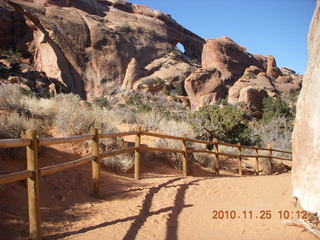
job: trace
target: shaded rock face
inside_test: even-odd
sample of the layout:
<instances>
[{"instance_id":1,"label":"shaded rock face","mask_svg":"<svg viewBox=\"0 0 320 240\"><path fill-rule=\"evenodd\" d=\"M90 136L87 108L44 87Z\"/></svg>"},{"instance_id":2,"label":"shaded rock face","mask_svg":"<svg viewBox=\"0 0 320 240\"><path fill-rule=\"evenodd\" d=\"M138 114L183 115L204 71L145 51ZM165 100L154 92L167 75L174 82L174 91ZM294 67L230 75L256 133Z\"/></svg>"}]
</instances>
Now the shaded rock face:
<instances>
[{"instance_id":1,"label":"shaded rock face","mask_svg":"<svg viewBox=\"0 0 320 240\"><path fill-rule=\"evenodd\" d=\"M1 23L0 28L0 32L1 40L0 49L9 49L13 47L15 48L16 46L20 44L21 41L28 31L28 28L22 16L18 14L11 8L7 4L3 4L3 6L2 7L0 2L0 21Z\"/></svg>"},{"instance_id":2,"label":"shaded rock face","mask_svg":"<svg viewBox=\"0 0 320 240\"><path fill-rule=\"evenodd\" d=\"M302 208L308 211L317 213L320 218L320 170L320 130L319 126L320 120L320 104L319 100L320 86L320 30L319 26L320 22L320 1L317 0L316 8L313 17L311 25L309 29L308 42L308 54L309 56L307 69L303 79L303 85L297 104L297 111L293 135L293 169L292 173L293 183L293 196L297 197L300 201Z\"/></svg>"},{"instance_id":3,"label":"shaded rock face","mask_svg":"<svg viewBox=\"0 0 320 240\"><path fill-rule=\"evenodd\" d=\"M132 4L122 1L115 1L81 0L77 1L39 0L31 1L13 0L10 4L20 16L26 18L33 31L33 35L35 46L35 64L38 70L46 72L48 77L55 78L65 85L71 91L77 93L83 98L91 98L115 92L122 86L130 62L134 57L142 69L156 59L164 56L174 50L178 42L184 45L187 54L193 58L200 59L204 40L176 23L170 16L158 11L150 9L144 6Z\"/></svg>"},{"instance_id":4,"label":"shaded rock face","mask_svg":"<svg viewBox=\"0 0 320 240\"><path fill-rule=\"evenodd\" d=\"M268 95L267 91L258 87L254 86L250 86L243 88L240 90L238 103L239 102L244 104L247 109L253 113L253 115L259 117L261 112L262 112L263 103L263 99L267 97Z\"/></svg>"}]
</instances>

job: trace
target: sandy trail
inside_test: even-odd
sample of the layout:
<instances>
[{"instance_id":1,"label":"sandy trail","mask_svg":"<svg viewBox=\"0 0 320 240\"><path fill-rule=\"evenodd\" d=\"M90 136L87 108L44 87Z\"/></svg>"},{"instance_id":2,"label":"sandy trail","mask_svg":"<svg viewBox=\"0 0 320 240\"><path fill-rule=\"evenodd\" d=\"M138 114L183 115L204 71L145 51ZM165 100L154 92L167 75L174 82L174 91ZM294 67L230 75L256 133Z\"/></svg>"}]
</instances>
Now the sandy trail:
<instances>
[{"instance_id":1,"label":"sandy trail","mask_svg":"<svg viewBox=\"0 0 320 240\"><path fill-rule=\"evenodd\" d=\"M41 179L41 197L40 202L43 233L43 239L81 239L85 240L124 239L128 240L135 239L210 239L221 240L230 239L249 240L253 239L294 240L313 240L317 238L300 228L283 226L278 211L293 211L292 218L297 219L296 211L302 209L294 206L291 194L291 173L268 176L249 176L239 177L222 172L222 176L218 177L209 172L194 172L197 176L182 178L181 173L169 167L161 161L157 161L146 157L142 170L142 179L138 181L132 179L132 174L121 176L105 171L102 172L102 187L103 199L97 199L91 195L91 167L87 165L67 171L47 176ZM24 182L17 183L0 186L0 239L25 239L27 235L26 187ZM61 147L44 149L40 156L42 166L66 161L80 157ZM236 211L237 215L235 219L213 219L213 210ZM18 160L9 162L4 159L1 166L8 172L17 170ZM270 210L272 215L270 219L259 219L262 211ZM243 211L247 211L247 219L244 219ZM252 220L248 215L252 210Z\"/></svg>"},{"instance_id":2,"label":"sandy trail","mask_svg":"<svg viewBox=\"0 0 320 240\"><path fill-rule=\"evenodd\" d=\"M84 219L71 223L68 227L62 226L58 234L51 234L45 239L172 239L267 239L280 240L307 239L317 239L299 228L283 226L278 211L286 210L295 212L302 209L294 207L291 196L290 173L276 176L206 178L200 177L189 177L185 179L180 177L164 177L143 179L137 186L120 192L110 192L105 195L106 199L99 203L91 206L92 213ZM231 219L213 219L212 210L235 210L241 218ZM262 210L270 210L272 215L271 219L258 219ZM253 211L253 219L244 219L242 211ZM117 195L135 192L128 198L117 199ZM74 210L84 209L79 205ZM106 183L103 188L108 188ZM296 213L292 216L296 219Z\"/></svg>"}]
</instances>

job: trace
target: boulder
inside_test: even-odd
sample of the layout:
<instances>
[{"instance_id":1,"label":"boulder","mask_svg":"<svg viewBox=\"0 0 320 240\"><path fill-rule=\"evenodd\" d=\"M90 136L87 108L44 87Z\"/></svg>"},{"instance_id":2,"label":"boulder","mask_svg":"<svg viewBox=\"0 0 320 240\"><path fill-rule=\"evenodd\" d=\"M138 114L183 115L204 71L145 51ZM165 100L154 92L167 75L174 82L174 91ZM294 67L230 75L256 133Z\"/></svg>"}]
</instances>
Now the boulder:
<instances>
[{"instance_id":1,"label":"boulder","mask_svg":"<svg viewBox=\"0 0 320 240\"><path fill-rule=\"evenodd\" d=\"M222 80L228 80L232 83L243 75L245 69L251 66L255 66L263 70L263 65L251 54L247 52L245 48L240 46L235 42L231 39L227 37L223 37L215 39L209 39L204 46L202 54L202 68L215 68L221 72L221 76Z\"/></svg>"},{"instance_id":2,"label":"boulder","mask_svg":"<svg viewBox=\"0 0 320 240\"><path fill-rule=\"evenodd\" d=\"M296 117L293 134L293 166L292 170L293 190L293 196L298 198L303 209L310 212L317 213L320 218L320 158L320 129L319 125L320 121L320 103L319 99L320 95L320 30L319 26L320 22L320 0L317 0L316 7L309 30L308 41L308 56L309 54L307 69L303 79L302 89L298 99Z\"/></svg>"},{"instance_id":3,"label":"boulder","mask_svg":"<svg viewBox=\"0 0 320 240\"><path fill-rule=\"evenodd\" d=\"M145 70L144 77L140 78L140 80L136 83L134 88L136 88L140 83L145 81L145 80L153 78L154 79L160 79L171 85L176 85L176 83L183 83L186 78L190 75L192 71L197 68L187 60L181 55L174 53L176 52L172 52L167 55L161 58L156 59L149 64L144 68Z\"/></svg>"},{"instance_id":4,"label":"boulder","mask_svg":"<svg viewBox=\"0 0 320 240\"><path fill-rule=\"evenodd\" d=\"M285 67L281 67L283 68L280 68L280 70L283 76L284 75L296 75L296 72L293 70Z\"/></svg>"},{"instance_id":5,"label":"boulder","mask_svg":"<svg viewBox=\"0 0 320 240\"><path fill-rule=\"evenodd\" d=\"M234 85L229 88L228 95L228 102L231 104L236 104L239 102L240 92L243 89L249 87L253 88L256 87L265 90L268 95L271 96L275 96L277 91L274 85L267 74L263 72L260 72L259 74L254 77L249 77L245 75L236 81Z\"/></svg>"},{"instance_id":6,"label":"boulder","mask_svg":"<svg viewBox=\"0 0 320 240\"><path fill-rule=\"evenodd\" d=\"M221 74L218 70L214 69L204 69L200 68L191 73L189 77L185 81L185 89L188 95L192 109L196 109L206 104L213 104L221 99L226 98L227 94L227 90L225 82L222 79Z\"/></svg>"},{"instance_id":7,"label":"boulder","mask_svg":"<svg viewBox=\"0 0 320 240\"><path fill-rule=\"evenodd\" d=\"M268 95L267 91L259 87L255 86L250 86L243 88L240 90L238 102L244 104L246 108L247 109L253 114L256 116L260 116L262 114L263 100L264 98L268 97Z\"/></svg>"}]
</instances>

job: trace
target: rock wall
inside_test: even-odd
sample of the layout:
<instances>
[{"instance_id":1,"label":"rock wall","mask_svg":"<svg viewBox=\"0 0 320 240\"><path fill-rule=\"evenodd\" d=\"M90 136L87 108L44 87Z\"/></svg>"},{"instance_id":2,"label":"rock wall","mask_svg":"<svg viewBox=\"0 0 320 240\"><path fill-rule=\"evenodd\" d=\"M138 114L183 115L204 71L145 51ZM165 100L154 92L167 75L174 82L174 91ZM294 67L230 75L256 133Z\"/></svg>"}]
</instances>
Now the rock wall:
<instances>
[{"instance_id":1,"label":"rock wall","mask_svg":"<svg viewBox=\"0 0 320 240\"><path fill-rule=\"evenodd\" d=\"M133 4L123 1L80 0L76 1L62 0L36 0L32 1L14 0L7 0L8 4L22 17L32 25L35 48L35 56L34 61L38 71L44 71L50 78L55 78L65 85L71 91L77 93L83 98L92 98L118 91L122 85L131 59L136 59L142 69L156 59L163 57L175 50L177 43L183 44L189 57L200 59L204 40L175 22L170 16L159 11L150 9L144 6ZM0 6L7 8L1 1Z\"/></svg>"},{"instance_id":2,"label":"rock wall","mask_svg":"<svg viewBox=\"0 0 320 240\"><path fill-rule=\"evenodd\" d=\"M297 105L297 111L293 135L293 170L292 174L293 182L293 195L299 199L302 206L305 210L312 212L317 212L320 218L320 125L320 103L319 99L320 95L320 0L317 0L316 8L313 17L311 25L309 29L308 42L308 52L309 56L307 69L303 79L303 84Z\"/></svg>"}]
</instances>

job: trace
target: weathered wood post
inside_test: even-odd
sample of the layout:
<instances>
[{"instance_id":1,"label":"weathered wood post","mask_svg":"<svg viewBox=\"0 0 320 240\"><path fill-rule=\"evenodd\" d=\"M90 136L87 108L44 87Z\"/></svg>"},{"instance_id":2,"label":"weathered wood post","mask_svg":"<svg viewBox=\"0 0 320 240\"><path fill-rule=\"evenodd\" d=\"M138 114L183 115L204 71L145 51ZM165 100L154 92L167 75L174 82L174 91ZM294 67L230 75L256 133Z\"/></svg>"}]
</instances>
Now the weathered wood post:
<instances>
[{"instance_id":1,"label":"weathered wood post","mask_svg":"<svg viewBox=\"0 0 320 240\"><path fill-rule=\"evenodd\" d=\"M183 138L182 143L183 159L182 168L183 166L183 174L185 177L188 176L188 159L187 144L186 135L184 135Z\"/></svg>"},{"instance_id":2,"label":"weathered wood post","mask_svg":"<svg viewBox=\"0 0 320 240\"><path fill-rule=\"evenodd\" d=\"M95 196L99 198L100 196L100 167L99 148L99 140L98 129L94 128L91 131L92 136L93 134L93 138L91 142L91 152L94 157L95 157L92 161L92 172L93 188L93 192Z\"/></svg>"},{"instance_id":3,"label":"weathered wood post","mask_svg":"<svg viewBox=\"0 0 320 240\"><path fill-rule=\"evenodd\" d=\"M212 142L214 142L214 146L215 162L215 172L218 176L219 174L220 165L219 152L219 144L217 139L216 139Z\"/></svg>"},{"instance_id":4,"label":"weathered wood post","mask_svg":"<svg viewBox=\"0 0 320 240\"><path fill-rule=\"evenodd\" d=\"M31 139L31 144L26 147L27 159L27 170L32 171L33 175L27 179L28 199L28 203L29 225L29 239L33 240L37 240L41 239L41 226L40 221L39 198L39 191L40 193L39 184L39 176L38 153L38 140L35 131L31 130L27 130L26 134L26 138Z\"/></svg>"},{"instance_id":5,"label":"weathered wood post","mask_svg":"<svg viewBox=\"0 0 320 240\"><path fill-rule=\"evenodd\" d=\"M242 171L241 158L242 151L240 143L238 143L238 162L239 176L242 176L243 175Z\"/></svg>"},{"instance_id":6,"label":"weathered wood post","mask_svg":"<svg viewBox=\"0 0 320 240\"><path fill-rule=\"evenodd\" d=\"M272 152L272 147L269 148L269 152L270 158L269 156L270 170L271 174L273 170L273 166L272 159L273 159Z\"/></svg>"},{"instance_id":7,"label":"weathered wood post","mask_svg":"<svg viewBox=\"0 0 320 240\"><path fill-rule=\"evenodd\" d=\"M258 146L255 147L256 153L256 165L255 170L256 168L256 173L259 174L259 150Z\"/></svg>"},{"instance_id":8,"label":"weathered wood post","mask_svg":"<svg viewBox=\"0 0 320 240\"><path fill-rule=\"evenodd\" d=\"M141 136L141 128L139 125L136 129L137 133L135 139L135 146L136 148L135 153L134 170L134 179L139 180L140 164L140 154Z\"/></svg>"}]
</instances>

